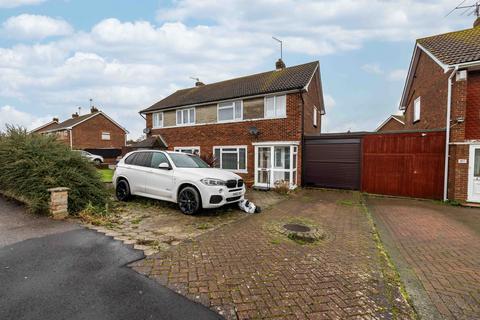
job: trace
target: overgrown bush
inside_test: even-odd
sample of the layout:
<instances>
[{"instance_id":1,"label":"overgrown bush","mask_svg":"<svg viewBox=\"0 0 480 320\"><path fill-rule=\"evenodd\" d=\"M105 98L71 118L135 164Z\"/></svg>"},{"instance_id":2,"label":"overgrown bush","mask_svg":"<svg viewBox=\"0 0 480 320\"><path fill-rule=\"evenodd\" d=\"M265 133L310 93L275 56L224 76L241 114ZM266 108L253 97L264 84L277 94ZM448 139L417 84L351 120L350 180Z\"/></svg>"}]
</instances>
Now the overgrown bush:
<instances>
[{"instance_id":1,"label":"overgrown bush","mask_svg":"<svg viewBox=\"0 0 480 320\"><path fill-rule=\"evenodd\" d=\"M24 202L32 212L46 214L48 210L50 195L46 189L56 187L70 187L68 205L70 214L75 214L89 206L100 208L105 208L108 194L106 189L94 167L77 152L73 152L64 144L56 140L54 136L50 136L35 134L28 134L25 129L7 126L6 131L0 134L0 192Z\"/></svg>"}]
</instances>

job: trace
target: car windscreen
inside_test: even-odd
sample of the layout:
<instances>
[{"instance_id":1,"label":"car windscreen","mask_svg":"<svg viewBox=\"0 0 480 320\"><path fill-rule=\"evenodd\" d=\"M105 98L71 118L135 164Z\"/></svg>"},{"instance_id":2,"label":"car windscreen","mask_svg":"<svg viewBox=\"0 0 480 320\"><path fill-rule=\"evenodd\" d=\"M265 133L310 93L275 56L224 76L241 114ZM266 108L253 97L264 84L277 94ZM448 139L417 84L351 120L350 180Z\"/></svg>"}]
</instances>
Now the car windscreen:
<instances>
[{"instance_id":1,"label":"car windscreen","mask_svg":"<svg viewBox=\"0 0 480 320\"><path fill-rule=\"evenodd\" d=\"M181 168L207 168L210 166L197 156L181 153L170 153L169 155L176 167Z\"/></svg>"}]
</instances>

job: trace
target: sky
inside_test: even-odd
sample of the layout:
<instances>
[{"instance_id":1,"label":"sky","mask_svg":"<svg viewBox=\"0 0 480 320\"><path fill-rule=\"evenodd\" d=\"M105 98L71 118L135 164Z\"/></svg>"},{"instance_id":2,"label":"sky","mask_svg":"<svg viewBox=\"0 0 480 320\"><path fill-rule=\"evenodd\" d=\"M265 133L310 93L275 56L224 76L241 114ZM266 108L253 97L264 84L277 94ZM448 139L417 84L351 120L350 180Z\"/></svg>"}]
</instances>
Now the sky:
<instances>
[{"instance_id":1,"label":"sky","mask_svg":"<svg viewBox=\"0 0 480 320\"><path fill-rule=\"evenodd\" d=\"M146 123L138 112L179 89L193 86L196 77L206 84L240 76L272 70L279 55L279 47L272 35L283 40L283 56L287 67L317 60L320 64L326 110L322 125L322 132L373 130L391 114L399 113L398 106L416 38L472 27L474 18L457 12L445 17L461 0L221 0L184 0L164 1L142 0L0 0L0 129L9 123L33 129L56 117L64 120L81 107L81 113L89 112L90 97L93 103L130 131L129 139L138 139Z\"/></svg>"}]
</instances>

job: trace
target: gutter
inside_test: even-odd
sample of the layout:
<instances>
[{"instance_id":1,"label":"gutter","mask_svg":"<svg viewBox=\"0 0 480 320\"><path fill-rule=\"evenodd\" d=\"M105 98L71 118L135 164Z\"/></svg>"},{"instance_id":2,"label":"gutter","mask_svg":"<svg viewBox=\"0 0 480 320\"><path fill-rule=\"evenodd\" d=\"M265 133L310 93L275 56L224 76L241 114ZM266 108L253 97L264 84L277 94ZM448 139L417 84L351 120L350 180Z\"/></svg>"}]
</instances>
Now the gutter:
<instances>
[{"instance_id":1,"label":"gutter","mask_svg":"<svg viewBox=\"0 0 480 320\"><path fill-rule=\"evenodd\" d=\"M448 79L448 90L447 103L446 126L446 131L445 152L445 156L444 179L444 193L443 200L446 201L448 200L448 181L449 167L448 169L449 163L449 155L450 133L451 110L452 100L452 84L453 86L452 79L456 73L458 69L457 65L453 70Z\"/></svg>"}]
</instances>

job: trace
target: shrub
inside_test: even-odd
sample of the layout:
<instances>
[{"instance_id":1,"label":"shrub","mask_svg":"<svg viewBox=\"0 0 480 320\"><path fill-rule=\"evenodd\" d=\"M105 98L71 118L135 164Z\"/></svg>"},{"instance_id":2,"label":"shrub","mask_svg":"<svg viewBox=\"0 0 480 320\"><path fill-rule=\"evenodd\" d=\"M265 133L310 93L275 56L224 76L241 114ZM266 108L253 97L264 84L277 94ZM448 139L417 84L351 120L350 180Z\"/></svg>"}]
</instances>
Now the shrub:
<instances>
[{"instance_id":1,"label":"shrub","mask_svg":"<svg viewBox=\"0 0 480 320\"><path fill-rule=\"evenodd\" d=\"M274 191L278 192L277 193L285 195L290 193L291 191L289 182L284 180L276 180L274 184Z\"/></svg>"},{"instance_id":2,"label":"shrub","mask_svg":"<svg viewBox=\"0 0 480 320\"><path fill-rule=\"evenodd\" d=\"M89 205L99 208L105 208L108 194L106 189L94 167L77 152L73 152L64 144L56 140L54 136L50 136L35 134L28 134L25 129L7 126L5 132L0 134L0 191L7 195L25 202L30 211L44 214L48 213L50 195L47 189L54 187L70 187L68 204L70 214L78 213Z\"/></svg>"}]
</instances>

